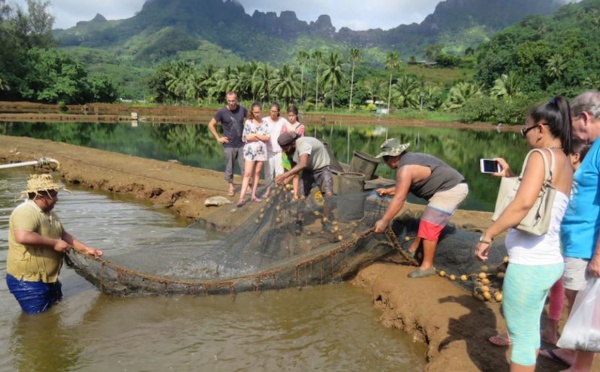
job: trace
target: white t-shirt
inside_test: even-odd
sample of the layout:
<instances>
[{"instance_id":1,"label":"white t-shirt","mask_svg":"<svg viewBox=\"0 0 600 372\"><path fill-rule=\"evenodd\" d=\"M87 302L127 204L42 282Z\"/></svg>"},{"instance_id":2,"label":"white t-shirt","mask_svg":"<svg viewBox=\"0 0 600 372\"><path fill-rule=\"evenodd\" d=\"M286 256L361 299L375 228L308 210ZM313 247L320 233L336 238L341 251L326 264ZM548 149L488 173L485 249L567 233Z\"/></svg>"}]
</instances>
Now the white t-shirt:
<instances>
[{"instance_id":1,"label":"white t-shirt","mask_svg":"<svg viewBox=\"0 0 600 372\"><path fill-rule=\"evenodd\" d=\"M274 154L281 153L282 150L278 143L278 139L280 134L282 133L282 129L285 125L289 125L289 123L284 117L279 117L277 121L273 121L270 116L268 116L262 119L267 122L271 130L270 135L270 141L267 142L267 149L269 154Z\"/></svg>"}]
</instances>

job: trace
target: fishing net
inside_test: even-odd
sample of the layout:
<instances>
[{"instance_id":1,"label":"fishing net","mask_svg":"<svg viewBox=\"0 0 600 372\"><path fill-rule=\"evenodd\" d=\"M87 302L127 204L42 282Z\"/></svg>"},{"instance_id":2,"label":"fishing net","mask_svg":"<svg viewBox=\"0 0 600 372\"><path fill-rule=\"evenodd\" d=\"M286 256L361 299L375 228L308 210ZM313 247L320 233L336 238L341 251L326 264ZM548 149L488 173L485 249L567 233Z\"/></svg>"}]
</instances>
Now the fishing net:
<instances>
[{"instance_id":1,"label":"fishing net","mask_svg":"<svg viewBox=\"0 0 600 372\"><path fill-rule=\"evenodd\" d=\"M140 249L107 252L102 259L94 259L71 250L68 259L77 272L107 294L121 296L189 294L196 295L221 294L304 286L329 283L347 279L363 267L386 256L397 263L413 265L417 262L404 251L418 232L419 216L406 212L394 222L385 234L375 234L372 227L385 211L389 201L369 192L346 192L333 197L323 198L318 191L303 201L296 200L288 189L278 186L243 225L224 238L207 236L201 223L195 223L166 238L148 242ZM482 286L481 264L472 253L480 234L450 227L445 228L439 241L435 262L438 272L471 292ZM494 279L496 266L501 266L506 252L502 243L496 241L489 260L488 280ZM225 208L221 213L233 213ZM459 280L463 274L467 279Z\"/></svg>"},{"instance_id":2,"label":"fishing net","mask_svg":"<svg viewBox=\"0 0 600 372\"><path fill-rule=\"evenodd\" d=\"M484 301L502 301L501 290L505 271L508 263L507 253L503 236L495 239L487 261L483 263L476 259L474 255L474 250L479 240L481 233L477 231L472 231L456 228L451 224L442 231L436 251L434 262L438 275L451 281L470 292L478 299ZM418 230L420 213L405 212L400 218L395 220L392 226L394 232L403 249L407 249L412 243ZM422 248L418 249L415 256L418 260L422 258Z\"/></svg>"},{"instance_id":3,"label":"fishing net","mask_svg":"<svg viewBox=\"0 0 600 372\"><path fill-rule=\"evenodd\" d=\"M362 267L394 251L397 241L391 230L384 234L373 234L373 225L382 216L386 206L382 199L366 192L348 193L333 197L323 198L318 192L303 201L295 200L290 190L278 186L242 226L224 238L209 239L199 223L193 224L169 237L155 242L149 242L141 249L105 253L105 258L94 260L72 250L68 257L77 272L95 285L104 293L121 296L176 294L207 294L230 293L252 290L262 290L329 283L346 279ZM222 213L233 213L225 208Z\"/></svg>"}]
</instances>

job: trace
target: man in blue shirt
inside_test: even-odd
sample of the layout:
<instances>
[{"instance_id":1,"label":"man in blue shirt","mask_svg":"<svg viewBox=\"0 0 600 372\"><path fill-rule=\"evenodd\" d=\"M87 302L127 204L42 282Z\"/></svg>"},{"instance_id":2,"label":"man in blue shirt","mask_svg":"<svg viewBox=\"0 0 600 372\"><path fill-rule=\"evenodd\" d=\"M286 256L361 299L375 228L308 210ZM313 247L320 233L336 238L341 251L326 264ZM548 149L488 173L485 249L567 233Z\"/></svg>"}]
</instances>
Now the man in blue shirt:
<instances>
[{"instance_id":1,"label":"man in blue shirt","mask_svg":"<svg viewBox=\"0 0 600 372\"><path fill-rule=\"evenodd\" d=\"M576 97L571 104L571 115L573 135L583 141L592 145L581 165L574 174L570 201L561 225L561 238L565 260L565 270L563 276L565 292L571 309L574 303L577 293L585 288L588 279L600 277L600 250L596 249L599 243L600 217L600 140L596 141L600 134L600 91L588 91ZM549 358L560 359L572 366L573 370L590 371L595 353L588 352L559 349L550 351L544 350L540 353Z\"/></svg>"}]
</instances>

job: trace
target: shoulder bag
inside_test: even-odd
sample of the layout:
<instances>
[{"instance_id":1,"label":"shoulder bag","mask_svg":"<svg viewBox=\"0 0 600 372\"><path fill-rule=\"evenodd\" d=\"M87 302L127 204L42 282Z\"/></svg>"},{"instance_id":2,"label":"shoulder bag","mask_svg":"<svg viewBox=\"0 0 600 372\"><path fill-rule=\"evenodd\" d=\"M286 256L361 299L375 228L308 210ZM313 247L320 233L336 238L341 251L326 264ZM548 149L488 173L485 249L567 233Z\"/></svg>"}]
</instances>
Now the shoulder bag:
<instances>
[{"instance_id":1,"label":"shoulder bag","mask_svg":"<svg viewBox=\"0 0 600 372\"><path fill-rule=\"evenodd\" d=\"M505 209L513 200L520 186L523 175L530 155L534 152L539 152L543 157L545 169L545 179L541 190L534 204L530 210L520 223L515 228L519 230L533 235L540 236L546 233L549 227L551 216L551 212L556 194L556 190L551 184L553 176L553 169L555 157L554 152L550 149L552 160L549 166L547 157L545 151L538 149L533 149L527 155L524 161L521 173L518 177L503 177L500 186L495 206L495 210L491 220L496 221Z\"/></svg>"}]
</instances>

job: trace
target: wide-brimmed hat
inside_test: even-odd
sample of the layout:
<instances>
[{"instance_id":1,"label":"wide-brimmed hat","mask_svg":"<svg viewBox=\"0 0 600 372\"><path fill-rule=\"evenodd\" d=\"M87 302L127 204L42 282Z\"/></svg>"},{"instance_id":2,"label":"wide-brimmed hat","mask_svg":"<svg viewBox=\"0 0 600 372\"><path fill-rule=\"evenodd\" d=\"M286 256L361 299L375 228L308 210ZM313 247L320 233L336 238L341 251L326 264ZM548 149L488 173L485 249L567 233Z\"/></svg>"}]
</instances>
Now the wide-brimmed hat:
<instances>
[{"instance_id":1,"label":"wide-brimmed hat","mask_svg":"<svg viewBox=\"0 0 600 372\"><path fill-rule=\"evenodd\" d=\"M397 156L401 154L407 150L411 143L407 143L401 144L395 139L392 138L385 141L381 146L381 152L375 158L380 158L384 156Z\"/></svg>"},{"instance_id":2,"label":"wide-brimmed hat","mask_svg":"<svg viewBox=\"0 0 600 372\"><path fill-rule=\"evenodd\" d=\"M278 142L279 146L284 147L289 145L293 143L299 136L300 135L295 132L283 132L278 138Z\"/></svg>"},{"instance_id":3,"label":"wide-brimmed hat","mask_svg":"<svg viewBox=\"0 0 600 372\"><path fill-rule=\"evenodd\" d=\"M29 176L27 183L27 189L21 192L22 195L32 193L38 193L43 191L47 191L64 189L64 187L55 182L51 174L33 174Z\"/></svg>"}]
</instances>

